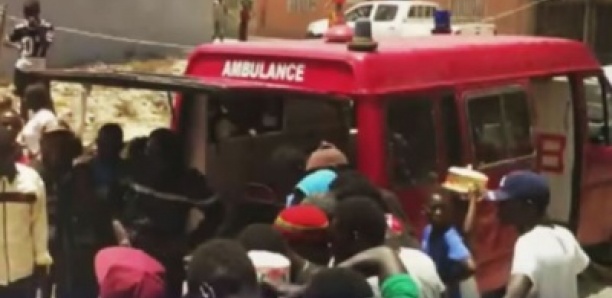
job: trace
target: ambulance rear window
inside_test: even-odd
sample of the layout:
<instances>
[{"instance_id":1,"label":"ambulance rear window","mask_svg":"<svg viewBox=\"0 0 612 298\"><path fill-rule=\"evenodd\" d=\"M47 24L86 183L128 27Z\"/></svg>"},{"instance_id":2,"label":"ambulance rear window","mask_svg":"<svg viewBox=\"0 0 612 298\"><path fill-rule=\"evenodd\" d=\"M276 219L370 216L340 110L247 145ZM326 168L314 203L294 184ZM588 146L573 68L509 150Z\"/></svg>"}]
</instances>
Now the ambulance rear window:
<instances>
[{"instance_id":1,"label":"ambulance rear window","mask_svg":"<svg viewBox=\"0 0 612 298\"><path fill-rule=\"evenodd\" d=\"M481 164L489 164L505 160L529 155L534 152L531 134L531 122L527 95L524 91L512 88L512 91L495 92L485 95L470 97L468 103L468 112L472 143L476 161Z\"/></svg>"}]
</instances>

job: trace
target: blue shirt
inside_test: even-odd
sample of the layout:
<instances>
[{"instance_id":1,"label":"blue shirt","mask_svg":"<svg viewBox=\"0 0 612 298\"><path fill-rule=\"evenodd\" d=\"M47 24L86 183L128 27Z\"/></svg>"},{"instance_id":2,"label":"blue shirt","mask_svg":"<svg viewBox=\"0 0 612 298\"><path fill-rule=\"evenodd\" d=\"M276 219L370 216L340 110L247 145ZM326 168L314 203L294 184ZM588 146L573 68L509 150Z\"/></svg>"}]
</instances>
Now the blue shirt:
<instances>
[{"instance_id":1,"label":"blue shirt","mask_svg":"<svg viewBox=\"0 0 612 298\"><path fill-rule=\"evenodd\" d=\"M424 231L422 243L423 250L431 257L435 264L438 272L442 280L446 282L455 278L461 273L462 267L461 263L467 260L471 255L458 231L453 227L447 229L444 233L432 235L432 225L427 225ZM458 284L450 285L447 284L447 291L450 298L462 298L459 289Z\"/></svg>"}]
</instances>

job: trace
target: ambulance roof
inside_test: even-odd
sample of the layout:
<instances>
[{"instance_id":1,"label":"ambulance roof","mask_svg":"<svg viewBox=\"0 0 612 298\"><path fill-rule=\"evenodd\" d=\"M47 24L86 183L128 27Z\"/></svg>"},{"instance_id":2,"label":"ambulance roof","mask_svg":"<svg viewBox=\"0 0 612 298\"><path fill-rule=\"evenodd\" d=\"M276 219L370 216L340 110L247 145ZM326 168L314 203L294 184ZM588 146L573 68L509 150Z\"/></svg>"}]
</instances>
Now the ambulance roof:
<instances>
[{"instance_id":1,"label":"ambulance roof","mask_svg":"<svg viewBox=\"0 0 612 298\"><path fill-rule=\"evenodd\" d=\"M346 94L383 94L483 82L494 80L529 77L554 74L561 74L573 71L594 70L600 67L597 61L586 47L580 42L554 38L508 36L430 36L393 40L380 40L377 51L371 53L350 51L345 44L326 43L321 40L307 40L259 41L240 43L209 44L198 47L190 57L186 74L199 77L205 82L229 81L239 85L256 85L317 93ZM264 71L268 64L297 64L303 66L303 80L294 81L254 75L227 76L223 68L233 61L261 64Z\"/></svg>"}]
</instances>

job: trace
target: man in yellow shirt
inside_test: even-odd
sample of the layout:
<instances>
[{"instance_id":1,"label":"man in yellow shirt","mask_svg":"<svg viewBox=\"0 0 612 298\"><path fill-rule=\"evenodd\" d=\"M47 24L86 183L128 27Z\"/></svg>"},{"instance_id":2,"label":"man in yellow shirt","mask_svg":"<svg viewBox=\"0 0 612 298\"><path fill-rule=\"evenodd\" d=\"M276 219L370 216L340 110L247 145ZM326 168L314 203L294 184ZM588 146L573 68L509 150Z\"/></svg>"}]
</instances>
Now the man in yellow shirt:
<instances>
[{"instance_id":1,"label":"man in yellow shirt","mask_svg":"<svg viewBox=\"0 0 612 298\"><path fill-rule=\"evenodd\" d=\"M15 162L18 152L18 147L16 141L17 132L9 126L1 125L0 130L0 298L35 298L38 282L52 261L48 251L48 229L45 190L43 181L33 169Z\"/></svg>"}]
</instances>

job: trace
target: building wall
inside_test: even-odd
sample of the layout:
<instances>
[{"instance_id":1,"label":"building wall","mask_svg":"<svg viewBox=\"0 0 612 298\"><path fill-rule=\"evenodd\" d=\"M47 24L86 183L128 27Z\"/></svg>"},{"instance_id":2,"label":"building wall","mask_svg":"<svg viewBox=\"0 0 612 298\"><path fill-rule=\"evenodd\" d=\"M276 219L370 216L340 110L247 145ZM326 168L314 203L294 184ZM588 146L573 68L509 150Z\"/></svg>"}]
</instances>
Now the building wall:
<instances>
[{"instance_id":1,"label":"building wall","mask_svg":"<svg viewBox=\"0 0 612 298\"><path fill-rule=\"evenodd\" d=\"M43 17L60 27L66 27L107 34L115 36L188 45L196 45L210 40L212 33L212 0L54 0L42 0ZM133 58L167 55L185 55L183 50L158 46L140 45L124 42L112 41L65 32L58 30L55 44L50 53L49 62L51 66L68 66L96 62L117 62ZM16 55L14 51L3 48L0 57L0 75L10 74ZM9 5L9 15L21 16L22 0L0 0ZM9 22L9 28L13 22Z\"/></svg>"},{"instance_id":2,"label":"building wall","mask_svg":"<svg viewBox=\"0 0 612 298\"><path fill-rule=\"evenodd\" d=\"M252 34L263 36L293 38L300 38L304 37L308 23L316 19L325 18L328 12L325 7L326 0L256 0L253 21L251 25ZM434 0L444 8L463 12L468 11L471 2L482 7L478 9L484 13L483 17L489 17L501 14L526 4L531 0ZM510 15L496 21L499 34L531 34L533 30L532 22L534 9L530 8ZM297 6L307 8L303 10L290 10ZM474 20L474 15L469 17ZM455 17L462 17L455 14Z\"/></svg>"}]
</instances>

